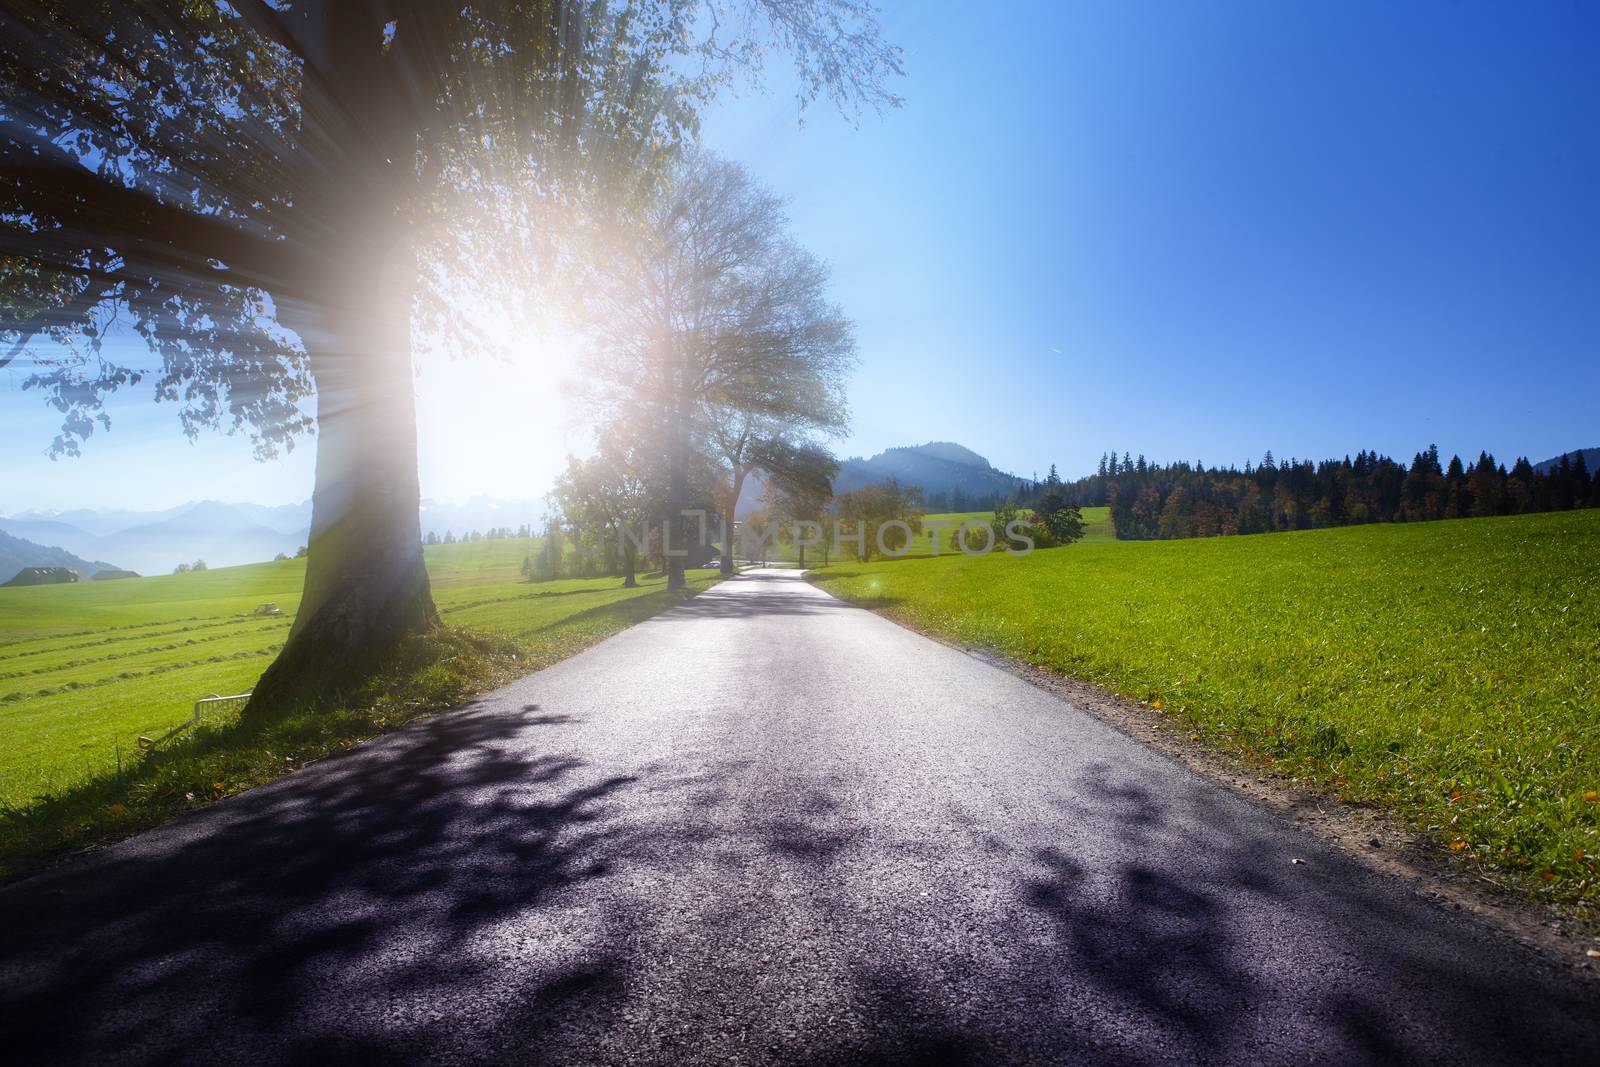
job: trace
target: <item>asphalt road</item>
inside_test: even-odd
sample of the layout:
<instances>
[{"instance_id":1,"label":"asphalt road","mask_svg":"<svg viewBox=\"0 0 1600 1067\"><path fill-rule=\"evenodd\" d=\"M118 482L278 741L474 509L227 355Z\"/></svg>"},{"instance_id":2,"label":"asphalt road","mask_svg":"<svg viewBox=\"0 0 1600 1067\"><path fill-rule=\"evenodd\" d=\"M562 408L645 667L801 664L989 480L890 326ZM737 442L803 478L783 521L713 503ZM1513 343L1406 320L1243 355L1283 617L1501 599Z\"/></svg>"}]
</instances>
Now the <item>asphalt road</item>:
<instances>
[{"instance_id":1,"label":"asphalt road","mask_svg":"<svg viewBox=\"0 0 1600 1067\"><path fill-rule=\"evenodd\" d=\"M1193 1063L1600 1063L1600 998L1498 933L1434 905L1032 685L814 590L792 572L768 572L728 581L683 606L473 703L0 894L0 1059L8 1063L462 1062L597 1063Z\"/></svg>"}]
</instances>

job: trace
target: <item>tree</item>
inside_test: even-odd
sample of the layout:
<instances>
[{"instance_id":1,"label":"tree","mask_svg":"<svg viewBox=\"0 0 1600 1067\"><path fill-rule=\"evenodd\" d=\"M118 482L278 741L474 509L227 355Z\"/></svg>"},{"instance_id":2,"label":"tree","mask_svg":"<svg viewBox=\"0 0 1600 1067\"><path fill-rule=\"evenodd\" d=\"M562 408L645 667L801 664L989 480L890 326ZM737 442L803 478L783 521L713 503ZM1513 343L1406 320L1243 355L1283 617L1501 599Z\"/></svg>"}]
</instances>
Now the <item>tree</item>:
<instances>
[{"instance_id":1,"label":"tree","mask_svg":"<svg viewBox=\"0 0 1600 1067\"><path fill-rule=\"evenodd\" d=\"M832 478L837 474L838 464L834 461L830 470L819 465L812 470L810 477L775 476L767 479L762 501L774 518L788 523L788 534L797 549L797 566L804 569L807 542L825 544L827 509L832 496ZM803 536L796 526L802 523L809 525Z\"/></svg>"},{"instance_id":2,"label":"tree","mask_svg":"<svg viewBox=\"0 0 1600 1067\"><path fill-rule=\"evenodd\" d=\"M585 533L585 539L614 547L620 553L625 587L636 587L637 552L648 542L648 521L660 510L650 487L661 484L658 468L661 451L627 433L622 427L612 426L601 430L598 453L585 461L570 457L567 470L558 481L552 496L568 522Z\"/></svg>"},{"instance_id":3,"label":"tree","mask_svg":"<svg viewBox=\"0 0 1600 1067\"><path fill-rule=\"evenodd\" d=\"M1061 545L1073 543L1081 539L1084 533L1084 525L1080 508L1075 504L1067 502L1065 490L1052 464L1051 471L1034 509L1036 524L1043 527L1044 536L1035 539L1046 545Z\"/></svg>"},{"instance_id":4,"label":"tree","mask_svg":"<svg viewBox=\"0 0 1600 1067\"><path fill-rule=\"evenodd\" d=\"M209 569L206 563L203 559L198 559L191 565L190 570L193 572L203 572Z\"/></svg>"},{"instance_id":5,"label":"tree","mask_svg":"<svg viewBox=\"0 0 1600 1067\"><path fill-rule=\"evenodd\" d=\"M717 457L724 466L717 493L725 530L732 531L737 500L747 477L769 455L795 455L816 445L815 437L841 433L847 424L843 384L855 352L849 321L826 298L827 268L783 234L787 222L779 199L755 183L743 168L701 151L686 152L661 195L645 203L634 225L597 235L592 281L583 293L583 313L590 339L591 403L614 419L647 428L664 439L670 461L664 518L675 522L689 502L688 472L693 451ZM732 536L723 539L722 571L732 572ZM669 560L669 587L683 582L681 561Z\"/></svg>"},{"instance_id":6,"label":"tree","mask_svg":"<svg viewBox=\"0 0 1600 1067\"><path fill-rule=\"evenodd\" d=\"M41 342L28 383L64 413L56 451L74 454L104 416L104 395L140 381L145 372L111 358L101 343L111 322L122 321L160 357L156 395L177 401L186 432L209 427L251 433L258 454L268 457L313 426L303 407L315 392L318 442L311 543L302 602L285 646L256 687L252 709L339 691L405 637L438 624L421 553L411 350L414 335L459 350L475 332L470 318L453 313L459 293L537 292L520 267L547 261L543 226L525 226L531 211L553 221L649 182L651 166L693 130L695 110L741 70L754 70L768 41L794 54L805 100L822 95L847 108L897 103L882 83L900 70L898 52L880 39L873 11L859 0L755 0L733 12L720 3L374 0L370 3L246 0L225 3L8 0L0 10L0 221L0 366Z\"/></svg>"},{"instance_id":7,"label":"tree","mask_svg":"<svg viewBox=\"0 0 1600 1067\"><path fill-rule=\"evenodd\" d=\"M866 486L839 496L837 503L838 520L844 529L838 538L842 547L845 538L851 538L858 560L867 561L884 549L895 553L908 547L910 538L921 533L923 512L919 504L921 489L901 485L892 477L884 483Z\"/></svg>"},{"instance_id":8,"label":"tree","mask_svg":"<svg viewBox=\"0 0 1600 1067\"><path fill-rule=\"evenodd\" d=\"M552 580L561 577L563 558L563 535L561 523L555 516L548 519L537 555L534 557L529 580L536 582Z\"/></svg>"},{"instance_id":9,"label":"tree","mask_svg":"<svg viewBox=\"0 0 1600 1067\"><path fill-rule=\"evenodd\" d=\"M698 189L712 189L718 200L698 200L704 219L690 219L681 244L691 251L687 272L692 284L680 291L689 326L703 338L697 367L704 390L695 414L706 421L706 434L720 460L727 464L730 483L723 498L723 530L733 531L737 501L750 472L761 468L775 477L814 481L822 469L828 479L838 466L814 438L841 434L848 428L844 381L853 364L854 346L851 326L838 307L827 300L828 270L814 257L783 234L787 221L777 198L752 181L743 167L696 153L682 172L691 198ZM724 537L721 571L725 576L733 571L733 537Z\"/></svg>"},{"instance_id":10,"label":"tree","mask_svg":"<svg viewBox=\"0 0 1600 1067\"><path fill-rule=\"evenodd\" d=\"M1021 517L1015 497L1009 496L995 507L990 523L991 545L1002 546L1008 544L1010 537L1009 527Z\"/></svg>"},{"instance_id":11,"label":"tree","mask_svg":"<svg viewBox=\"0 0 1600 1067\"><path fill-rule=\"evenodd\" d=\"M189 573L191 569L190 564L186 563L180 563L174 568L173 573L175 574L185 574Z\"/></svg>"}]
</instances>

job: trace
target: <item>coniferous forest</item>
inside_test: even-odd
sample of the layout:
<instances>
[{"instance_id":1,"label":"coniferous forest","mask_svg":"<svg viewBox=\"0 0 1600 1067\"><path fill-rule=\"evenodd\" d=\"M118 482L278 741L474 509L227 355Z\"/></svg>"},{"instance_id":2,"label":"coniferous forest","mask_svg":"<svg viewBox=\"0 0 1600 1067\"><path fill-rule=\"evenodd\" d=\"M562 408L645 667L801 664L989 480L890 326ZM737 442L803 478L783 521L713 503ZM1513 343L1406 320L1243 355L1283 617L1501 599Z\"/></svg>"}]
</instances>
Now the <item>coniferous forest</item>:
<instances>
[{"instance_id":1,"label":"coniferous forest","mask_svg":"<svg viewBox=\"0 0 1600 1067\"><path fill-rule=\"evenodd\" d=\"M1118 539L1168 539L1296 530L1377 522L1409 522L1528 513L1600 506L1600 479L1591 476L1581 452L1565 455L1547 471L1539 471L1527 458L1519 458L1509 469L1485 451L1470 465L1456 456L1443 464L1436 446L1430 446L1405 465L1375 452L1363 451L1341 460L1275 460L1269 451L1258 465L1246 464L1243 470L1180 461L1165 466L1113 452L1103 455L1096 473L1063 486L1066 499L1081 506L1108 506Z\"/></svg>"}]
</instances>

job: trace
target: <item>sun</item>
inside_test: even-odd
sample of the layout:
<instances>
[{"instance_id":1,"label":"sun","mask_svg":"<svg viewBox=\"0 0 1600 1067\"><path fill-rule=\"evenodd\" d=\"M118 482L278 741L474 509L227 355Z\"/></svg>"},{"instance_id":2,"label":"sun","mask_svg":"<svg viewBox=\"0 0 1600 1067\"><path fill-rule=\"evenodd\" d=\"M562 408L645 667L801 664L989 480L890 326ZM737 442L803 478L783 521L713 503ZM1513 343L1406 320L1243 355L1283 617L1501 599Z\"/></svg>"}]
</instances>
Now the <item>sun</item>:
<instances>
[{"instance_id":1,"label":"sun","mask_svg":"<svg viewBox=\"0 0 1600 1067\"><path fill-rule=\"evenodd\" d=\"M577 375L578 347L571 335L549 334L540 337L506 338L497 358L487 355L474 358L423 357L419 361L416 389L419 441L419 477L423 498L460 502L479 496L511 500L539 500L549 491L570 455L586 455L591 449L591 429L567 384Z\"/></svg>"}]
</instances>

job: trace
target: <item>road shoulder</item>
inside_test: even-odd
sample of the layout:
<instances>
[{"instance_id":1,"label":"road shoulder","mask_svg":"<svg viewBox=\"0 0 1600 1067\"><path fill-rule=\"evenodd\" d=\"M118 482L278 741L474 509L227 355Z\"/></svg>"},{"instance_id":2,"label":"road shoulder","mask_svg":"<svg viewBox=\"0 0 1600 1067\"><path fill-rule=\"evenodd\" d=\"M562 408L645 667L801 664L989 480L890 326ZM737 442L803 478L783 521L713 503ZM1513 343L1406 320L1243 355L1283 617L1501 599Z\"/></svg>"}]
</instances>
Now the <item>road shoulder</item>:
<instances>
[{"instance_id":1,"label":"road shoulder","mask_svg":"<svg viewBox=\"0 0 1600 1067\"><path fill-rule=\"evenodd\" d=\"M1447 913L1471 915L1584 982L1600 985L1600 921L1530 900L1477 871L1467 870L1431 846L1422 837L1376 809L1349 803L1333 795L1290 784L1281 776L1247 764L1234 754L1199 746L1176 724L1159 711L1110 693L1095 685L1016 660L988 648L964 645L936 632L912 626L888 613L873 611L880 618L992 666L1056 696L1135 741L1152 748L1326 842L1365 867L1397 879ZM823 586L811 585L832 596Z\"/></svg>"}]
</instances>

